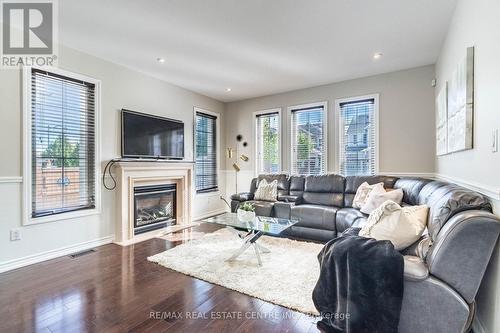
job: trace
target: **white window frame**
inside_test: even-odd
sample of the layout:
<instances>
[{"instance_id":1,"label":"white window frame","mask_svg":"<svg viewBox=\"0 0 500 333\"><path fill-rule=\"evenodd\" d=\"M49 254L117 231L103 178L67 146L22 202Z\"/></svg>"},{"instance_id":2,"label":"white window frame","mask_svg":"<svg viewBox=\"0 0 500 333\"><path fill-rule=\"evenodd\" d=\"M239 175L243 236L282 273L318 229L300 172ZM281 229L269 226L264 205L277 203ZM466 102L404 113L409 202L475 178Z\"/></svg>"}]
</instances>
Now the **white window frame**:
<instances>
[{"instance_id":1,"label":"white window frame","mask_svg":"<svg viewBox=\"0 0 500 333\"><path fill-rule=\"evenodd\" d=\"M193 189L192 190L195 196L200 197L207 196L220 195L221 191L220 182L221 178L220 165L220 117L221 117L220 113L212 111L198 107L193 107L193 158L196 162L196 112L203 113L216 117L216 158L217 180L217 190L209 192L198 193L196 190L196 166L194 169Z\"/></svg>"},{"instance_id":2,"label":"white window frame","mask_svg":"<svg viewBox=\"0 0 500 333\"><path fill-rule=\"evenodd\" d=\"M325 173L328 173L328 154L329 156L328 147L328 101L323 101L321 102L317 102L299 105L296 105L287 107L287 113L289 136L290 151L289 166L289 171L292 175L293 159L294 155L293 150L294 149L293 145L294 137L293 139L292 118L292 113L294 110L310 108L317 107L323 107L323 130L324 152L324 163Z\"/></svg>"},{"instance_id":3,"label":"white window frame","mask_svg":"<svg viewBox=\"0 0 500 333\"><path fill-rule=\"evenodd\" d=\"M270 109L260 110L253 113L253 138L254 146L253 153L255 164L254 168L255 176L257 176L260 172L257 158L258 148L257 132L258 128L257 124L258 116L261 115L273 113L278 113L278 149L279 171L277 172L282 172L283 168L282 149L282 135L283 131L282 120L282 108L274 108Z\"/></svg>"},{"instance_id":4,"label":"white window frame","mask_svg":"<svg viewBox=\"0 0 500 333\"><path fill-rule=\"evenodd\" d=\"M23 225L38 225L38 224L64 220L68 220L93 215L97 215L101 213L101 189L100 185L101 177L100 159L101 147L100 140L101 134L100 130L101 90L101 81L91 77L58 68L51 67L25 66L23 69L23 91L22 95L23 105L23 117L22 121L23 131L23 210L22 214L23 218ZM94 92L95 96L95 145L94 149L95 163L95 208L73 211L41 217L32 218L32 164L32 145L31 96L31 79L32 69L37 69L79 80L94 84L95 88Z\"/></svg>"},{"instance_id":5,"label":"white window frame","mask_svg":"<svg viewBox=\"0 0 500 333\"><path fill-rule=\"evenodd\" d=\"M375 139L375 159L374 163L375 167L374 173L379 175L379 94L373 94L337 99L335 101L335 115L337 120L338 126L337 146L338 152L336 167L336 172L340 174L340 167L341 159L340 161L341 149L341 136L343 132L341 118L341 109L340 105L344 103L354 102L364 100L373 99L374 101Z\"/></svg>"}]
</instances>

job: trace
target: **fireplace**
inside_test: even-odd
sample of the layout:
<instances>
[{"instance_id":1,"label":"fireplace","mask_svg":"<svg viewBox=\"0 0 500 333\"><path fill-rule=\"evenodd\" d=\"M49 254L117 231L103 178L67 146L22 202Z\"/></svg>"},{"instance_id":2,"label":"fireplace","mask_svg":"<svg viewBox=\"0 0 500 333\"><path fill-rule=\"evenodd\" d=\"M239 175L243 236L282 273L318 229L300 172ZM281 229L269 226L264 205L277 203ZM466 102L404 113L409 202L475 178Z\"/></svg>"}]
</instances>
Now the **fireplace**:
<instances>
[{"instance_id":1,"label":"fireplace","mask_svg":"<svg viewBox=\"0 0 500 333\"><path fill-rule=\"evenodd\" d=\"M176 224L176 184L162 184L164 185L142 186L138 186L134 187L134 235L174 225Z\"/></svg>"}]
</instances>

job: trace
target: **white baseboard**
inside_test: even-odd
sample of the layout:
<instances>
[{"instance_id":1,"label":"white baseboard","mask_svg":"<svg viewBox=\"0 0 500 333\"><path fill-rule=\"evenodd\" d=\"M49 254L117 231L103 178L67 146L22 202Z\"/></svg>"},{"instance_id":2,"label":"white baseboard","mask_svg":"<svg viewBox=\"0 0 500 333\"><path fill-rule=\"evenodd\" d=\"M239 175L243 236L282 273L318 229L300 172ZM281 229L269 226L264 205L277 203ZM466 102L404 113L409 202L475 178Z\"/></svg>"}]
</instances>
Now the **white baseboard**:
<instances>
[{"instance_id":1,"label":"white baseboard","mask_svg":"<svg viewBox=\"0 0 500 333\"><path fill-rule=\"evenodd\" d=\"M101 238L72 245L24 257L0 263L0 273L8 271L30 265L48 260L67 255L77 252L87 250L95 247L100 246L111 243L113 240L114 236L107 236Z\"/></svg>"},{"instance_id":2,"label":"white baseboard","mask_svg":"<svg viewBox=\"0 0 500 333\"><path fill-rule=\"evenodd\" d=\"M472 326L474 333L488 333L485 329L483 325L477 316L476 316L473 321Z\"/></svg>"},{"instance_id":3,"label":"white baseboard","mask_svg":"<svg viewBox=\"0 0 500 333\"><path fill-rule=\"evenodd\" d=\"M217 215L222 214L228 211L228 208L223 208L225 209L220 209L209 212L206 213L192 218L192 221L197 221L213 216Z\"/></svg>"}]
</instances>

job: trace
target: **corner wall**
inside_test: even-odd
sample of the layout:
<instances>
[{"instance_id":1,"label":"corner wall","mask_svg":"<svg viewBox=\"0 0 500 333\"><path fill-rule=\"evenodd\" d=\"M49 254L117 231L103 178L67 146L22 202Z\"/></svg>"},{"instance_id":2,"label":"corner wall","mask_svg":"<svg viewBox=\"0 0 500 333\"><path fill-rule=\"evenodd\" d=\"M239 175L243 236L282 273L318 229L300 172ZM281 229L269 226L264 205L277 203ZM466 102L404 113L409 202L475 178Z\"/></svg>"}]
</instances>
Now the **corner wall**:
<instances>
[{"instance_id":1,"label":"corner wall","mask_svg":"<svg viewBox=\"0 0 500 333\"><path fill-rule=\"evenodd\" d=\"M238 176L238 191L248 191L250 181L255 175L255 158L254 153L255 139L253 131L253 112L266 109L282 108L282 159L283 171L289 171L290 158L289 131L286 127L287 106L327 101L328 105L327 143L328 151L328 172L337 172L338 116L335 111L335 99L379 93L379 168L381 173L402 174L420 174L424 176L434 173L435 132L434 127L434 88L430 85L435 74L433 65L421 67L320 86L236 102L228 103L226 107L226 144L234 148L236 134L242 134L248 146L239 151L250 157L250 161L239 163L242 169ZM226 161L228 195L235 192L235 174L232 170L231 163Z\"/></svg>"},{"instance_id":2,"label":"corner wall","mask_svg":"<svg viewBox=\"0 0 500 333\"><path fill-rule=\"evenodd\" d=\"M474 98L475 102L474 119L473 149L436 158L436 171L438 175L454 180L469 184L490 195L494 204L494 212L500 216L500 152L492 153L491 149L492 131L500 128L500 110L498 99L500 88L500 21L498 15L500 11L500 2L492 0L459 0L446 38L436 66L436 72L438 84L436 94L446 81L450 79L458 63L465 55L466 47L475 45L475 77ZM477 298L477 314L474 326L475 332L500 332L500 267L499 248L498 243L484 279Z\"/></svg>"},{"instance_id":3,"label":"corner wall","mask_svg":"<svg viewBox=\"0 0 500 333\"><path fill-rule=\"evenodd\" d=\"M0 145L2 156L0 167L0 270L14 267L18 264L29 263L40 259L52 257L65 251L75 251L81 247L95 246L112 240L115 220L115 192L102 188L102 211L100 215L27 226L22 226L21 202L22 192L22 99L21 95L22 75L20 70L0 70L0 131L2 138ZM193 160L193 106L219 113L221 117L220 128L221 147L225 147L224 138L224 103L215 100L115 64L72 49L62 47L59 54L59 67L69 71L83 74L101 80L101 170L108 160L120 156L120 109L125 108L160 115L181 120L185 122L185 148L186 160ZM224 204L219 198L217 193L200 196L194 195L193 210L193 217L220 211L225 209ZM19 241L10 241L9 231L14 228L20 228L22 239ZM223 192L225 178L222 172L220 184ZM222 153L220 163L224 162Z\"/></svg>"}]
</instances>

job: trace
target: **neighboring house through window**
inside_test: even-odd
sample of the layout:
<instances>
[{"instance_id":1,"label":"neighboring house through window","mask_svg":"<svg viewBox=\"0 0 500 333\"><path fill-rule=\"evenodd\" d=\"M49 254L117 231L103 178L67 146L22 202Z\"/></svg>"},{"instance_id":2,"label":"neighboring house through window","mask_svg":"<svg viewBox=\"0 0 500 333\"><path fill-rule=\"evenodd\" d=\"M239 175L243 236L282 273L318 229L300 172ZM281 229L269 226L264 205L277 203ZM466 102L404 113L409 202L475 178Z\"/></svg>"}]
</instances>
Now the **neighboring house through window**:
<instances>
[{"instance_id":1,"label":"neighboring house through window","mask_svg":"<svg viewBox=\"0 0 500 333\"><path fill-rule=\"evenodd\" d=\"M290 107L288 108L290 117L291 131L291 168L290 170L292 174L303 174L316 175L326 173L327 167L327 153L326 140L327 136L326 111L326 102Z\"/></svg>"},{"instance_id":2,"label":"neighboring house through window","mask_svg":"<svg viewBox=\"0 0 500 333\"><path fill-rule=\"evenodd\" d=\"M27 99L25 109L25 172L25 220L27 224L70 217L62 213L76 213L80 215L98 208L98 144L97 131L98 81L60 70L49 71L28 67L25 71L25 88Z\"/></svg>"},{"instance_id":3,"label":"neighboring house through window","mask_svg":"<svg viewBox=\"0 0 500 333\"><path fill-rule=\"evenodd\" d=\"M217 175L217 116L210 112L198 109L195 109L195 156L196 160L195 171L195 184L197 193L204 193L218 190Z\"/></svg>"},{"instance_id":4,"label":"neighboring house through window","mask_svg":"<svg viewBox=\"0 0 500 333\"><path fill-rule=\"evenodd\" d=\"M340 100L337 101L337 110L339 114L339 121L340 125L339 136L339 170L341 174L345 176L360 175L372 175L376 173L378 168L377 163L377 126L378 104L378 95ZM362 141L358 139L363 137Z\"/></svg>"},{"instance_id":5,"label":"neighboring house through window","mask_svg":"<svg viewBox=\"0 0 500 333\"><path fill-rule=\"evenodd\" d=\"M280 139L281 135L281 128L280 113L281 109L271 109L273 110L268 110L256 112L255 116L256 154L256 162L257 174L268 173L277 173L281 171L281 143Z\"/></svg>"}]
</instances>

